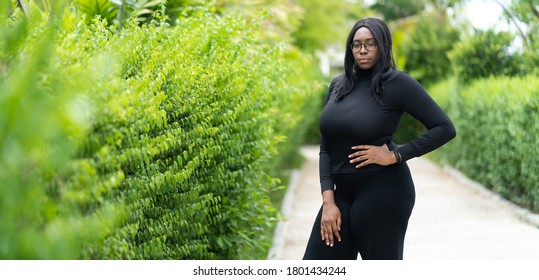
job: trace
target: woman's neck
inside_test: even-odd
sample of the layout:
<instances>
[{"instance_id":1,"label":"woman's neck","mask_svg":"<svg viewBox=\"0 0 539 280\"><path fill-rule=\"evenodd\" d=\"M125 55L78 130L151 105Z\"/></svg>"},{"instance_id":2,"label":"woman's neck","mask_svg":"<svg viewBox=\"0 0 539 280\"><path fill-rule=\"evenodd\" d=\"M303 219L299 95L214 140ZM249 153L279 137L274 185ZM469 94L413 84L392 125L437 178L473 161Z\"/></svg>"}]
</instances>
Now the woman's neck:
<instances>
[{"instance_id":1,"label":"woman's neck","mask_svg":"<svg viewBox=\"0 0 539 280\"><path fill-rule=\"evenodd\" d=\"M355 78L357 79L372 78L373 72L373 68L372 68L365 70L361 69L356 67L354 73Z\"/></svg>"}]
</instances>

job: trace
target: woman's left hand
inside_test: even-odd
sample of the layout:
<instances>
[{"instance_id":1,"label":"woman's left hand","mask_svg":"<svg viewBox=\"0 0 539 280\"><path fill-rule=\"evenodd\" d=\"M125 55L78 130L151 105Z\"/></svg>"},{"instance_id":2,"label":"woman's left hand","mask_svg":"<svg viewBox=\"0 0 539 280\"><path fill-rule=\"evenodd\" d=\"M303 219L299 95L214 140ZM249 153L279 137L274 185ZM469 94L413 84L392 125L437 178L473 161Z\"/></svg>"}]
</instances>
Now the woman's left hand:
<instances>
[{"instance_id":1,"label":"woman's left hand","mask_svg":"<svg viewBox=\"0 0 539 280\"><path fill-rule=\"evenodd\" d=\"M380 165L385 166L393 164L397 162L395 155L392 151L390 151L386 144L381 146L367 145L361 145L352 147L352 151L353 150L357 151L349 155L350 163L354 164L357 163L356 168L360 168L367 165L372 164L376 164Z\"/></svg>"}]
</instances>

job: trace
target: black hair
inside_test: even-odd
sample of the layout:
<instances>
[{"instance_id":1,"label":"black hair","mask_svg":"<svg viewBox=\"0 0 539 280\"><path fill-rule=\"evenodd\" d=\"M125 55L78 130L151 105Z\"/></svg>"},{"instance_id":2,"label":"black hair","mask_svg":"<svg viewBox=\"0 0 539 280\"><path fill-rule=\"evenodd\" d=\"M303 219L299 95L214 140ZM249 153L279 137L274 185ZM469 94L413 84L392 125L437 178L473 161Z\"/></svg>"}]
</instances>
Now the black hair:
<instances>
[{"instance_id":1,"label":"black hair","mask_svg":"<svg viewBox=\"0 0 539 280\"><path fill-rule=\"evenodd\" d=\"M382 80L388 77L392 73L395 68L395 64L392 52L392 38L388 27L383 21L377 18L365 18L357 21L350 32L346 44L346 49L344 61L344 68L345 72L342 78L337 80L332 93L336 95L335 101L338 101L353 90L355 77L359 71L364 71L357 67L350 45L352 44L354 36L357 30L364 27L370 30L378 46L379 55L378 60L372 68L372 77L370 91L378 101L383 89Z\"/></svg>"}]
</instances>

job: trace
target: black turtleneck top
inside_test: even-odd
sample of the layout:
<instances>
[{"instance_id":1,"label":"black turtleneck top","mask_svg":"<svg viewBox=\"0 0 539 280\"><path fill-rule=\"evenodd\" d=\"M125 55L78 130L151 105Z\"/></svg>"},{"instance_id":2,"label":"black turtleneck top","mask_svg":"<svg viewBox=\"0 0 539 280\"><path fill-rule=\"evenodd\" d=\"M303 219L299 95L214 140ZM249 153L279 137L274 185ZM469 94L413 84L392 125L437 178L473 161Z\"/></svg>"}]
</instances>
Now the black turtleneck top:
<instances>
[{"instance_id":1,"label":"black turtleneck top","mask_svg":"<svg viewBox=\"0 0 539 280\"><path fill-rule=\"evenodd\" d=\"M356 164L349 163L348 155L354 152L350 147L358 145L373 145L380 146L386 143L391 151L397 146L391 141L398 127L402 115L405 111L421 122L428 130L418 138L398 148L403 161L425 154L441 146L456 136L456 131L451 121L448 117L417 81L405 73L396 70L382 82L383 88L379 101L372 95L369 89L371 84L371 71L360 72L356 77L353 90L338 101L335 101L335 95L331 93L337 79L342 79L343 75L336 77L332 82L326 100L326 104L322 113L320 121L321 140L319 168L321 187L322 191L335 188L331 174L342 173L367 172L385 167L373 164L359 168L355 168Z\"/></svg>"}]
</instances>

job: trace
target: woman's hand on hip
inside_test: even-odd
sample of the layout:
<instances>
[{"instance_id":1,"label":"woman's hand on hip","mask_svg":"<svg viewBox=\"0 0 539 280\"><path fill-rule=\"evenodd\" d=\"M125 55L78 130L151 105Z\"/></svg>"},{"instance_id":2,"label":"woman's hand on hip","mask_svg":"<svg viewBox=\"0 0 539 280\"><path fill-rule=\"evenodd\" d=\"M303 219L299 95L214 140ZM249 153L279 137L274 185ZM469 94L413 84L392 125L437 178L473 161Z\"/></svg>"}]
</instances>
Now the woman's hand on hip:
<instances>
[{"instance_id":1,"label":"woman's hand on hip","mask_svg":"<svg viewBox=\"0 0 539 280\"><path fill-rule=\"evenodd\" d=\"M341 239L339 232L341 228L342 220L341 212L335 203L324 203L322 211L321 226L321 232L322 240L326 241L327 246L333 247L335 237L340 243Z\"/></svg>"},{"instance_id":2,"label":"woman's hand on hip","mask_svg":"<svg viewBox=\"0 0 539 280\"><path fill-rule=\"evenodd\" d=\"M393 164L397 162L397 160L394 153L388 149L387 143L381 146L367 145L361 145L352 147L351 149L356 151L349 155L350 163L354 164L358 163L355 168L360 168L367 165L372 164L376 164L386 166Z\"/></svg>"}]
</instances>

